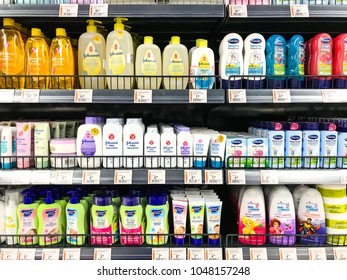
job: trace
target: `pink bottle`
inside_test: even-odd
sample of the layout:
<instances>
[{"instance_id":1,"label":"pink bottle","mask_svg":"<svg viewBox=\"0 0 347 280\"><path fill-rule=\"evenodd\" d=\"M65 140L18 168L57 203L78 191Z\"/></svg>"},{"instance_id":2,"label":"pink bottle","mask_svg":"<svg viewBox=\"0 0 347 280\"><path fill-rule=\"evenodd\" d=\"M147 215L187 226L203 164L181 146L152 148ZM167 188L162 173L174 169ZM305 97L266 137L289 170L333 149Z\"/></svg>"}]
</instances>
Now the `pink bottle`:
<instances>
[{"instance_id":1,"label":"pink bottle","mask_svg":"<svg viewBox=\"0 0 347 280\"><path fill-rule=\"evenodd\" d=\"M333 39L333 75L338 77L334 77L334 88L347 88L347 82L346 78L347 72L347 33L344 33L337 36L337 37Z\"/></svg>"},{"instance_id":2,"label":"pink bottle","mask_svg":"<svg viewBox=\"0 0 347 280\"><path fill-rule=\"evenodd\" d=\"M17 162L17 168L23 169L24 168L29 168L33 159L34 158L30 158L33 154L33 124L31 123L18 123L16 124L17 132L17 138L16 142L17 154L18 157Z\"/></svg>"}]
</instances>

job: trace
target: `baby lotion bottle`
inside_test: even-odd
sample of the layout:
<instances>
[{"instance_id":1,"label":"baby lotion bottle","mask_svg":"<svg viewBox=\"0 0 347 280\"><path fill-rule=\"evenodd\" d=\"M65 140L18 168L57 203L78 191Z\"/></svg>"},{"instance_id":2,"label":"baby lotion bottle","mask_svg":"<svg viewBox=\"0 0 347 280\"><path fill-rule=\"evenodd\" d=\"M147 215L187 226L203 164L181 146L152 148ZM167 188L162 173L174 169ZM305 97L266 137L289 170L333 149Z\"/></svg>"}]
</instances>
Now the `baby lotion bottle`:
<instances>
[{"instance_id":1,"label":"baby lotion bottle","mask_svg":"<svg viewBox=\"0 0 347 280\"><path fill-rule=\"evenodd\" d=\"M103 127L103 155L104 157L102 163L104 168L119 168L123 166L123 162L122 158L123 152L123 119L115 119L107 118L106 123Z\"/></svg>"},{"instance_id":2,"label":"baby lotion bottle","mask_svg":"<svg viewBox=\"0 0 347 280\"><path fill-rule=\"evenodd\" d=\"M203 39L196 39L195 44L196 42L195 46L191 47L189 50L188 54L189 66L191 65L192 55L193 51L197 48L198 48L199 44L201 43L198 43L202 40L205 40Z\"/></svg>"},{"instance_id":3,"label":"baby lotion bottle","mask_svg":"<svg viewBox=\"0 0 347 280\"><path fill-rule=\"evenodd\" d=\"M145 166L147 168L156 168L160 167L160 135L158 131L157 125L151 125L147 127L147 131L145 135L144 136L144 146Z\"/></svg>"},{"instance_id":4,"label":"baby lotion bottle","mask_svg":"<svg viewBox=\"0 0 347 280\"><path fill-rule=\"evenodd\" d=\"M226 142L226 135L218 132L212 132L210 136L210 144L209 151L210 161L211 167L216 168L222 168L224 165L225 148Z\"/></svg>"},{"instance_id":5,"label":"baby lotion bottle","mask_svg":"<svg viewBox=\"0 0 347 280\"><path fill-rule=\"evenodd\" d=\"M16 142L17 150L17 168L23 169L24 168L29 168L33 149L32 147L33 143L32 142L32 138L33 124L31 123L18 123L20 122L16 123L17 131L17 144Z\"/></svg>"},{"instance_id":6,"label":"baby lotion bottle","mask_svg":"<svg viewBox=\"0 0 347 280\"><path fill-rule=\"evenodd\" d=\"M142 119L134 118L128 118L124 126L123 133L123 157L124 155L123 166L126 168L139 168L143 167L144 140L144 136L145 130L143 122L142 124Z\"/></svg>"},{"instance_id":7,"label":"baby lotion bottle","mask_svg":"<svg viewBox=\"0 0 347 280\"><path fill-rule=\"evenodd\" d=\"M176 125L175 128L177 136L177 155L179 156L177 160L177 167L182 168L189 168L193 167L193 137L190 131L190 128L182 125Z\"/></svg>"},{"instance_id":8,"label":"baby lotion bottle","mask_svg":"<svg viewBox=\"0 0 347 280\"><path fill-rule=\"evenodd\" d=\"M332 74L335 76L339 76L335 78L334 79L334 88L346 88L347 86L346 79L347 71L347 33L342 33L337 36L337 37L333 39L333 63Z\"/></svg>"},{"instance_id":9,"label":"baby lotion bottle","mask_svg":"<svg viewBox=\"0 0 347 280\"><path fill-rule=\"evenodd\" d=\"M85 226L86 216L86 210L84 205L80 201L77 191L72 191L67 194L72 194L68 203L67 203L65 212L66 218L66 240L68 244L75 245L83 245L85 242L85 238L86 230Z\"/></svg>"},{"instance_id":10,"label":"baby lotion bottle","mask_svg":"<svg viewBox=\"0 0 347 280\"><path fill-rule=\"evenodd\" d=\"M162 127L161 125L160 143L161 147L160 152L161 156L160 158L161 162L160 166L164 168L175 168L177 165L176 157L177 155L177 137L172 126L167 125L163 125Z\"/></svg>"},{"instance_id":11,"label":"baby lotion bottle","mask_svg":"<svg viewBox=\"0 0 347 280\"><path fill-rule=\"evenodd\" d=\"M338 134L336 130L337 129L336 124L329 122L322 122L319 124L320 136L321 134L320 141L320 157L321 155L320 162L320 167L323 168L335 168L336 166L337 146Z\"/></svg>"},{"instance_id":12,"label":"baby lotion bottle","mask_svg":"<svg viewBox=\"0 0 347 280\"><path fill-rule=\"evenodd\" d=\"M287 43L287 66L286 73L289 77L289 88L304 88L305 62L305 45L303 37L300 35L294 35Z\"/></svg>"},{"instance_id":13,"label":"baby lotion bottle","mask_svg":"<svg viewBox=\"0 0 347 280\"><path fill-rule=\"evenodd\" d=\"M34 134L34 147L35 163L35 167L39 169L46 168L50 167L49 166L49 151L50 131L49 124L50 123L46 122L35 123Z\"/></svg>"},{"instance_id":14,"label":"baby lotion bottle","mask_svg":"<svg viewBox=\"0 0 347 280\"><path fill-rule=\"evenodd\" d=\"M267 133L267 137L269 142L269 167L272 168L284 168L284 164L285 144L285 134L283 129L283 124L279 122L270 122L269 121L268 126L269 129Z\"/></svg>"},{"instance_id":15,"label":"baby lotion bottle","mask_svg":"<svg viewBox=\"0 0 347 280\"><path fill-rule=\"evenodd\" d=\"M286 159L285 160L285 167L292 168L301 168L302 164L302 136L301 125L298 123L294 122L290 122L285 124L285 155Z\"/></svg>"},{"instance_id":16,"label":"baby lotion bottle","mask_svg":"<svg viewBox=\"0 0 347 280\"><path fill-rule=\"evenodd\" d=\"M7 236L6 240L6 244L9 245L13 245L18 244L18 237L16 236L18 232L18 231L17 208L19 203L19 193L17 190L13 189L7 189L5 192L5 213L2 213L2 215L5 215L5 231Z\"/></svg>"},{"instance_id":17,"label":"baby lotion bottle","mask_svg":"<svg viewBox=\"0 0 347 280\"><path fill-rule=\"evenodd\" d=\"M303 167L308 168L316 168L319 166L320 146L321 141L320 138L319 124L316 122L303 122L302 124L303 140L303 152L302 154L304 158L303 159Z\"/></svg>"},{"instance_id":18,"label":"baby lotion bottle","mask_svg":"<svg viewBox=\"0 0 347 280\"><path fill-rule=\"evenodd\" d=\"M302 193L305 190L309 188L308 186L304 185L300 185L296 187L295 188L292 192L294 204L295 212L297 214L298 207Z\"/></svg>"},{"instance_id":19,"label":"baby lotion bottle","mask_svg":"<svg viewBox=\"0 0 347 280\"><path fill-rule=\"evenodd\" d=\"M272 35L266 42L266 74L268 77L268 87L275 89L279 88L280 89L285 87L286 62L287 58L286 57L286 42L284 38L280 35Z\"/></svg>"}]
</instances>

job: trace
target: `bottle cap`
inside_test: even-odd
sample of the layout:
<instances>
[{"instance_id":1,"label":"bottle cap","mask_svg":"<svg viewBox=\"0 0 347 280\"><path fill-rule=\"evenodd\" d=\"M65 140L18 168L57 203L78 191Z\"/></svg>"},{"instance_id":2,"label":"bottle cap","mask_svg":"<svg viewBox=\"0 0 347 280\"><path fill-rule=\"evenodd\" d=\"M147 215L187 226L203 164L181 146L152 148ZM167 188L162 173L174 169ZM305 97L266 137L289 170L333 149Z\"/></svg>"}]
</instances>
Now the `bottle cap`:
<instances>
[{"instance_id":1,"label":"bottle cap","mask_svg":"<svg viewBox=\"0 0 347 280\"><path fill-rule=\"evenodd\" d=\"M301 124L296 122L287 122L285 125L285 129L288 130L294 130L292 131L300 130L301 128Z\"/></svg>"},{"instance_id":2,"label":"bottle cap","mask_svg":"<svg viewBox=\"0 0 347 280\"><path fill-rule=\"evenodd\" d=\"M78 191L76 190L71 191L67 192L68 195L72 195L70 197L69 203L70 201L70 204L76 204L80 203L80 198L79 200Z\"/></svg>"},{"instance_id":3,"label":"bottle cap","mask_svg":"<svg viewBox=\"0 0 347 280\"><path fill-rule=\"evenodd\" d=\"M99 118L100 117L96 117L90 116L92 117L85 117L85 124L98 124Z\"/></svg>"},{"instance_id":4,"label":"bottle cap","mask_svg":"<svg viewBox=\"0 0 347 280\"><path fill-rule=\"evenodd\" d=\"M29 189L27 189L23 191L20 193L24 195L23 202L23 204L32 204L34 201L34 196L33 198L34 194L33 191Z\"/></svg>"},{"instance_id":5,"label":"bottle cap","mask_svg":"<svg viewBox=\"0 0 347 280\"><path fill-rule=\"evenodd\" d=\"M172 36L171 39L171 44L180 44L180 37L178 36Z\"/></svg>"},{"instance_id":6,"label":"bottle cap","mask_svg":"<svg viewBox=\"0 0 347 280\"><path fill-rule=\"evenodd\" d=\"M112 205L112 200L111 196L97 196L95 195L93 199L94 205L99 206L105 206Z\"/></svg>"},{"instance_id":7,"label":"bottle cap","mask_svg":"<svg viewBox=\"0 0 347 280\"><path fill-rule=\"evenodd\" d=\"M148 205L158 206L163 205L165 205L167 200L167 199L166 195L160 195L158 196L154 195L152 196L153 195L149 196L148 201Z\"/></svg>"},{"instance_id":8,"label":"bottle cap","mask_svg":"<svg viewBox=\"0 0 347 280\"><path fill-rule=\"evenodd\" d=\"M195 238L193 237L194 235L191 237L191 244L194 245L202 245L203 241L203 239L201 238Z\"/></svg>"},{"instance_id":9,"label":"bottle cap","mask_svg":"<svg viewBox=\"0 0 347 280\"><path fill-rule=\"evenodd\" d=\"M319 124L316 122L303 122L302 125L302 130L319 130Z\"/></svg>"},{"instance_id":10,"label":"bottle cap","mask_svg":"<svg viewBox=\"0 0 347 280\"><path fill-rule=\"evenodd\" d=\"M36 36L41 37L42 35L41 29L36 28L32 28L31 31L31 36Z\"/></svg>"},{"instance_id":11,"label":"bottle cap","mask_svg":"<svg viewBox=\"0 0 347 280\"><path fill-rule=\"evenodd\" d=\"M207 48L208 46L208 41L203 39L202 38L199 42L199 46L197 47L203 47Z\"/></svg>"},{"instance_id":12,"label":"bottle cap","mask_svg":"<svg viewBox=\"0 0 347 280\"><path fill-rule=\"evenodd\" d=\"M90 19L85 21L88 23L87 28L86 27L87 32L95 32L93 33L97 32L97 26L94 24L97 23L102 24L102 22L97 20Z\"/></svg>"},{"instance_id":13,"label":"bottle cap","mask_svg":"<svg viewBox=\"0 0 347 280\"><path fill-rule=\"evenodd\" d=\"M144 44L153 44L153 37L149 36L145 36L144 39Z\"/></svg>"},{"instance_id":14,"label":"bottle cap","mask_svg":"<svg viewBox=\"0 0 347 280\"><path fill-rule=\"evenodd\" d=\"M59 37L57 36L62 36L66 37L67 35L66 30L63 28L56 28L56 36Z\"/></svg>"},{"instance_id":15,"label":"bottle cap","mask_svg":"<svg viewBox=\"0 0 347 280\"><path fill-rule=\"evenodd\" d=\"M3 21L3 26L10 26L15 27L15 23L14 19L10 18L4 18Z\"/></svg>"},{"instance_id":16,"label":"bottle cap","mask_svg":"<svg viewBox=\"0 0 347 280\"><path fill-rule=\"evenodd\" d=\"M44 199L44 203L47 204L53 204L54 202L54 200L52 196L52 191L45 191L44 194L45 192L46 196Z\"/></svg>"},{"instance_id":17,"label":"bottle cap","mask_svg":"<svg viewBox=\"0 0 347 280\"><path fill-rule=\"evenodd\" d=\"M215 246L220 244L220 238L209 238L208 241L209 245Z\"/></svg>"},{"instance_id":18,"label":"bottle cap","mask_svg":"<svg viewBox=\"0 0 347 280\"><path fill-rule=\"evenodd\" d=\"M177 245L184 245L185 241L185 239L183 235L182 234L182 238L176 237L174 237L174 243Z\"/></svg>"},{"instance_id":19,"label":"bottle cap","mask_svg":"<svg viewBox=\"0 0 347 280\"><path fill-rule=\"evenodd\" d=\"M114 24L114 30L124 30L125 28L124 23L123 25L123 21L128 21L128 19L126 18L116 18L113 20L117 23Z\"/></svg>"},{"instance_id":20,"label":"bottle cap","mask_svg":"<svg viewBox=\"0 0 347 280\"><path fill-rule=\"evenodd\" d=\"M122 205L127 206L135 206L140 205L140 197L138 196L123 196L122 199Z\"/></svg>"},{"instance_id":21,"label":"bottle cap","mask_svg":"<svg viewBox=\"0 0 347 280\"><path fill-rule=\"evenodd\" d=\"M337 127L335 126L337 125L331 122L322 122L319 124L319 128L320 130L331 131L336 131Z\"/></svg>"},{"instance_id":22,"label":"bottle cap","mask_svg":"<svg viewBox=\"0 0 347 280\"><path fill-rule=\"evenodd\" d=\"M278 131L283 130L283 124L280 122L268 122L268 129L271 130Z\"/></svg>"},{"instance_id":23,"label":"bottle cap","mask_svg":"<svg viewBox=\"0 0 347 280\"><path fill-rule=\"evenodd\" d=\"M347 120L345 119L341 120L339 120L338 127L338 131L343 132L347 132Z\"/></svg>"}]
</instances>

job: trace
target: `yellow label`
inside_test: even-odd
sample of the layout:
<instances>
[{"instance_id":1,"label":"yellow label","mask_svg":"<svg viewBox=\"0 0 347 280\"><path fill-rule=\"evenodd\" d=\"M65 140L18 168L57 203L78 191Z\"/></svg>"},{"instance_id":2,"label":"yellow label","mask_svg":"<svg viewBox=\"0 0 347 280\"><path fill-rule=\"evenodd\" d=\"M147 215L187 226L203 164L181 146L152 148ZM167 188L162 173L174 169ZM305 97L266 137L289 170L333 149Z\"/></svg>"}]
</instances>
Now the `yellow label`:
<instances>
[{"instance_id":1,"label":"yellow label","mask_svg":"<svg viewBox=\"0 0 347 280\"><path fill-rule=\"evenodd\" d=\"M29 127L28 123L27 125L26 123L23 128L24 133L25 132L28 131Z\"/></svg>"},{"instance_id":2,"label":"yellow label","mask_svg":"<svg viewBox=\"0 0 347 280\"><path fill-rule=\"evenodd\" d=\"M99 44L103 41L102 40L99 36L95 35L97 36L94 36L93 41L95 44Z\"/></svg>"},{"instance_id":3,"label":"yellow label","mask_svg":"<svg viewBox=\"0 0 347 280\"><path fill-rule=\"evenodd\" d=\"M122 31L118 31L116 34L116 38L118 39L122 39L124 36L124 32Z\"/></svg>"},{"instance_id":4,"label":"yellow label","mask_svg":"<svg viewBox=\"0 0 347 280\"><path fill-rule=\"evenodd\" d=\"M85 50L83 54L83 58L82 69L83 69L82 74L85 75L97 75L100 73L102 66L102 62L100 56L100 54L92 42L90 42Z\"/></svg>"},{"instance_id":5,"label":"yellow label","mask_svg":"<svg viewBox=\"0 0 347 280\"><path fill-rule=\"evenodd\" d=\"M324 206L325 212L335 214L345 213L347 210L347 205L345 204L335 205L337 204L324 204Z\"/></svg>"},{"instance_id":6,"label":"yellow label","mask_svg":"<svg viewBox=\"0 0 347 280\"><path fill-rule=\"evenodd\" d=\"M97 128L93 128L91 131L91 133L93 136L97 136L99 134L99 130Z\"/></svg>"},{"instance_id":7,"label":"yellow label","mask_svg":"<svg viewBox=\"0 0 347 280\"><path fill-rule=\"evenodd\" d=\"M336 220L326 219L326 227L332 228L335 229L347 229L347 220Z\"/></svg>"},{"instance_id":8,"label":"yellow label","mask_svg":"<svg viewBox=\"0 0 347 280\"><path fill-rule=\"evenodd\" d=\"M19 47L15 44L14 38L11 39L13 40L5 41L4 44L3 48L0 52L0 67L2 72L7 75L17 75L22 71L24 70L24 53L21 53L21 51ZM18 44L21 42L17 42Z\"/></svg>"},{"instance_id":9,"label":"yellow label","mask_svg":"<svg viewBox=\"0 0 347 280\"><path fill-rule=\"evenodd\" d=\"M123 73L125 69L125 56L123 51L118 41L119 40L115 40L112 45L109 55L109 68L110 73L107 73L113 75L118 75Z\"/></svg>"},{"instance_id":10,"label":"yellow label","mask_svg":"<svg viewBox=\"0 0 347 280\"><path fill-rule=\"evenodd\" d=\"M149 50L145 55L143 59L142 66L142 71L143 75L149 76L153 76L157 75L157 66L156 59L152 51Z\"/></svg>"},{"instance_id":11,"label":"yellow label","mask_svg":"<svg viewBox=\"0 0 347 280\"><path fill-rule=\"evenodd\" d=\"M168 69L168 74L172 76L180 76L184 75L184 67L182 59L180 55L177 51L174 51L170 59L170 61Z\"/></svg>"},{"instance_id":12,"label":"yellow label","mask_svg":"<svg viewBox=\"0 0 347 280\"><path fill-rule=\"evenodd\" d=\"M346 189L328 189L317 187L317 189L321 194L323 197L332 198L342 198L346 196Z\"/></svg>"},{"instance_id":13,"label":"yellow label","mask_svg":"<svg viewBox=\"0 0 347 280\"><path fill-rule=\"evenodd\" d=\"M219 135L216 141L219 143L222 143L224 140L224 136L220 135Z\"/></svg>"},{"instance_id":14,"label":"yellow label","mask_svg":"<svg viewBox=\"0 0 347 280\"><path fill-rule=\"evenodd\" d=\"M210 64L207 56L205 55L207 54L203 54L200 59L199 64L199 68L205 69L209 69L210 68Z\"/></svg>"},{"instance_id":15,"label":"yellow label","mask_svg":"<svg viewBox=\"0 0 347 280\"><path fill-rule=\"evenodd\" d=\"M68 63L66 58L67 58L68 55L67 50L68 49L63 47L61 41L58 41L54 49L53 48L52 61L52 73L56 75L66 75L68 74L66 70L65 64Z\"/></svg>"}]
</instances>

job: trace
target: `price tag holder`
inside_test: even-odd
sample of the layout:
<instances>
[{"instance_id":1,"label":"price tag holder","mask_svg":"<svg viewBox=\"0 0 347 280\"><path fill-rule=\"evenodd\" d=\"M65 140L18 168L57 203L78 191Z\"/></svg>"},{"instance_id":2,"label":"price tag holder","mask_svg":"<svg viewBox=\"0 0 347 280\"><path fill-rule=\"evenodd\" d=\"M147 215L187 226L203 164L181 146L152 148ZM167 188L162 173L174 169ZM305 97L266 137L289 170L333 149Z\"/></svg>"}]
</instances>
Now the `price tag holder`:
<instances>
[{"instance_id":1,"label":"price tag holder","mask_svg":"<svg viewBox=\"0 0 347 280\"><path fill-rule=\"evenodd\" d=\"M21 248L20 250L19 248L18 255L18 260L35 260L36 249L25 249Z\"/></svg>"},{"instance_id":2,"label":"price tag holder","mask_svg":"<svg viewBox=\"0 0 347 280\"><path fill-rule=\"evenodd\" d=\"M188 255L187 259L190 260L205 260L205 249L203 248L188 248L188 252L187 255Z\"/></svg>"},{"instance_id":3,"label":"price tag holder","mask_svg":"<svg viewBox=\"0 0 347 280\"><path fill-rule=\"evenodd\" d=\"M334 260L347 260L347 248L345 247L335 247L333 248Z\"/></svg>"},{"instance_id":4,"label":"price tag holder","mask_svg":"<svg viewBox=\"0 0 347 280\"><path fill-rule=\"evenodd\" d=\"M347 184L347 170L339 170L340 180L341 180L341 184Z\"/></svg>"},{"instance_id":5,"label":"price tag holder","mask_svg":"<svg viewBox=\"0 0 347 280\"><path fill-rule=\"evenodd\" d=\"M283 90L273 90L273 103L291 103L291 95L290 90L285 90L285 89Z\"/></svg>"},{"instance_id":6,"label":"price tag holder","mask_svg":"<svg viewBox=\"0 0 347 280\"><path fill-rule=\"evenodd\" d=\"M96 260L111 260L112 253L111 248L94 248L94 254L93 259Z\"/></svg>"},{"instance_id":7,"label":"price tag holder","mask_svg":"<svg viewBox=\"0 0 347 280\"><path fill-rule=\"evenodd\" d=\"M189 103L207 103L207 90L201 89L193 89L189 90Z\"/></svg>"},{"instance_id":8,"label":"price tag holder","mask_svg":"<svg viewBox=\"0 0 347 280\"><path fill-rule=\"evenodd\" d=\"M223 170L205 170L205 184L212 185L222 185L223 183Z\"/></svg>"},{"instance_id":9,"label":"price tag holder","mask_svg":"<svg viewBox=\"0 0 347 280\"><path fill-rule=\"evenodd\" d=\"M247 103L246 92L246 90L244 89L231 89L229 90L228 91L229 103Z\"/></svg>"},{"instance_id":10,"label":"price tag holder","mask_svg":"<svg viewBox=\"0 0 347 280\"><path fill-rule=\"evenodd\" d=\"M68 185L72 185L73 181L73 172L72 170L68 170L64 171L65 170L58 170L60 171L55 171L55 172L52 179L52 183L59 184Z\"/></svg>"},{"instance_id":11,"label":"price tag holder","mask_svg":"<svg viewBox=\"0 0 347 280\"><path fill-rule=\"evenodd\" d=\"M222 248L205 248L205 260L223 260L223 257Z\"/></svg>"},{"instance_id":12,"label":"price tag holder","mask_svg":"<svg viewBox=\"0 0 347 280\"><path fill-rule=\"evenodd\" d=\"M122 184L126 185L130 184L131 186L132 182L132 170L115 170L114 177L114 184Z\"/></svg>"},{"instance_id":13,"label":"price tag holder","mask_svg":"<svg viewBox=\"0 0 347 280\"><path fill-rule=\"evenodd\" d=\"M78 15L78 4L60 4L59 15L59 17L77 17Z\"/></svg>"},{"instance_id":14,"label":"price tag holder","mask_svg":"<svg viewBox=\"0 0 347 280\"><path fill-rule=\"evenodd\" d=\"M294 5L290 5L290 9L291 17L301 17L299 18L305 17L309 17L309 9L307 4L296 4Z\"/></svg>"},{"instance_id":15,"label":"price tag holder","mask_svg":"<svg viewBox=\"0 0 347 280\"><path fill-rule=\"evenodd\" d=\"M74 103L92 103L93 99L93 90L91 89L76 89L75 92L74 99Z\"/></svg>"},{"instance_id":16,"label":"price tag holder","mask_svg":"<svg viewBox=\"0 0 347 280\"><path fill-rule=\"evenodd\" d=\"M134 103L152 103L152 90L134 90Z\"/></svg>"},{"instance_id":17,"label":"price tag holder","mask_svg":"<svg viewBox=\"0 0 347 280\"><path fill-rule=\"evenodd\" d=\"M308 248L309 252L309 260L326 260L326 252L325 248Z\"/></svg>"},{"instance_id":18,"label":"price tag holder","mask_svg":"<svg viewBox=\"0 0 347 280\"><path fill-rule=\"evenodd\" d=\"M170 260L186 260L187 258L187 252L186 248L170 248L169 255L170 253Z\"/></svg>"},{"instance_id":19,"label":"price tag holder","mask_svg":"<svg viewBox=\"0 0 347 280\"><path fill-rule=\"evenodd\" d=\"M12 185L29 185L31 180L31 175L32 171L22 170L24 171L13 171L12 176Z\"/></svg>"},{"instance_id":20,"label":"price tag holder","mask_svg":"<svg viewBox=\"0 0 347 280\"><path fill-rule=\"evenodd\" d=\"M242 185L246 184L246 171L244 170L228 170L228 184L231 185Z\"/></svg>"},{"instance_id":21,"label":"price tag holder","mask_svg":"<svg viewBox=\"0 0 347 280\"><path fill-rule=\"evenodd\" d=\"M279 184L279 181L278 174L277 170L262 170L260 171L261 175L261 184L265 185L266 184L274 185Z\"/></svg>"},{"instance_id":22,"label":"price tag holder","mask_svg":"<svg viewBox=\"0 0 347 280\"><path fill-rule=\"evenodd\" d=\"M89 15L91 17L108 17L108 4L90 4Z\"/></svg>"},{"instance_id":23,"label":"price tag holder","mask_svg":"<svg viewBox=\"0 0 347 280\"><path fill-rule=\"evenodd\" d=\"M60 249L42 249L42 260L59 260Z\"/></svg>"},{"instance_id":24,"label":"price tag holder","mask_svg":"<svg viewBox=\"0 0 347 280\"><path fill-rule=\"evenodd\" d=\"M83 171L82 180L82 184L93 185L97 184L96 185L100 184L100 170L85 170Z\"/></svg>"},{"instance_id":25,"label":"price tag holder","mask_svg":"<svg viewBox=\"0 0 347 280\"><path fill-rule=\"evenodd\" d=\"M31 184L40 185L49 185L51 181L51 172L50 170L40 171L35 170L31 172Z\"/></svg>"},{"instance_id":26,"label":"price tag holder","mask_svg":"<svg viewBox=\"0 0 347 280\"><path fill-rule=\"evenodd\" d=\"M13 103L14 99L15 90L13 89L1 89L0 92L0 103Z\"/></svg>"},{"instance_id":27,"label":"price tag holder","mask_svg":"<svg viewBox=\"0 0 347 280\"><path fill-rule=\"evenodd\" d=\"M6 248L5 248L1 249L0 261L1 260L18 260L18 249Z\"/></svg>"},{"instance_id":28,"label":"price tag holder","mask_svg":"<svg viewBox=\"0 0 347 280\"><path fill-rule=\"evenodd\" d=\"M226 248L225 251L226 256L226 260L243 260L243 249L241 248Z\"/></svg>"},{"instance_id":29,"label":"price tag holder","mask_svg":"<svg viewBox=\"0 0 347 280\"><path fill-rule=\"evenodd\" d=\"M267 249L265 248L249 248L250 252L250 260L266 260L268 259L267 254Z\"/></svg>"},{"instance_id":30,"label":"price tag holder","mask_svg":"<svg viewBox=\"0 0 347 280\"><path fill-rule=\"evenodd\" d=\"M152 260L169 260L169 248L153 248L152 251Z\"/></svg>"},{"instance_id":31,"label":"price tag holder","mask_svg":"<svg viewBox=\"0 0 347 280\"><path fill-rule=\"evenodd\" d=\"M80 260L80 256L81 250L80 248L64 248L63 251L63 260Z\"/></svg>"},{"instance_id":32,"label":"price tag holder","mask_svg":"<svg viewBox=\"0 0 347 280\"><path fill-rule=\"evenodd\" d=\"M247 5L229 5L229 17L246 18L248 17L248 14Z\"/></svg>"},{"instance_id":33,"label":"price tag holder","mask_svg":"<svg viewBox=\"0 0 347 280\"><path fill-rule=\"evenodd\" d=\"M38 89L23 89L21 92L21 96L20 103L39 103L40 90Z\"/></svg>"},{"instance_id":34,"label":"price tag holder","mask_svg":"<svg viewBox=\"0 0 347 280\"><path fill-rule=\"evenodd\" d=\"M166 170L148 170L148 184L165 184L166 182Z\"/></svg>"},{"instance_id":35,"label":"price tag holder","mask_svg":"<svg viewBox=\"0 0 347 280\"><path fill-rule=\"evenodd\" d=\"M184 184L195 184L197 185L202 184L202 170L184 170Z\"/></svg>"},{"instance_id":36,"label":"price tag holder","mask_svg":"<svg viewBox=\"0 0 347 280\"><path fill-rule=\"evenodd\" d=\"M324 89L321 91L323 103L338 103L342 102L341 97L341 92L339 90L333 89Z\"/></svg>"},{"instance_id":37,"label":"price tag holder","mask_svg":"<svg viewBox=\"0 0 347 280\"><path fill-rule=\"evenodd\" d=\"M279 248L279 252L280 260L297 260L297 252L296 248Z\"/></svg>"}]
</instances>

